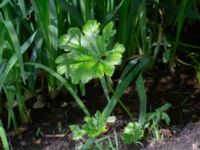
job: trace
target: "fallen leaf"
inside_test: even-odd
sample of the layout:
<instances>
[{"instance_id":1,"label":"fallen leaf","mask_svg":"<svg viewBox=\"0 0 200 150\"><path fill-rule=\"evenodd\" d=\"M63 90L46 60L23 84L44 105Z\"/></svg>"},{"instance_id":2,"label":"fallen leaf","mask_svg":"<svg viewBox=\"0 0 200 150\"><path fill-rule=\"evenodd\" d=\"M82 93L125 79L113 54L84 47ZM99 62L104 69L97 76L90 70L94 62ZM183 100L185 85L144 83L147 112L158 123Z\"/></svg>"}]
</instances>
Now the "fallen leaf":
<instances>
[{"instance_id":1,"label":"fallen leaf","mask_svg":"<svg viewBox=\"0 0 200 150\"><path fill-rule=\"evenodd\" d=\"M61 107L66 107L68 105L67 102L63 102L61 105Z\"/></svg>"},{"instance_id":2,"label":"fallen leaf","mask_svg":"<svg viewBox=\"0 0 200 150\"><path fill-rule=\"evenodd\" d=\"M34 141L34 144L39 145L41 142L41 138L37 139Z\"/></svg>"},{"instance_id":3,"label":"fallen leaf","mask_svg":"<svg viewBox=\"0 0 200 150\"><path fill-rule=\"evenodd\" d=\"M35 109L39 109L43 108L46 104L44 102L40 101L36 101L33 105L34 110Z\"/></svg>"},{"instance_id":4,"label":"fallen leaf","mask_svg":"<svg viewBox=\"0 0 200 150\"><path fill-rule=\"evenodd\" d=\"M116 122L116 116L109 116L107 120L107 123L112 123Z\"/></svg>"}]
</instances>

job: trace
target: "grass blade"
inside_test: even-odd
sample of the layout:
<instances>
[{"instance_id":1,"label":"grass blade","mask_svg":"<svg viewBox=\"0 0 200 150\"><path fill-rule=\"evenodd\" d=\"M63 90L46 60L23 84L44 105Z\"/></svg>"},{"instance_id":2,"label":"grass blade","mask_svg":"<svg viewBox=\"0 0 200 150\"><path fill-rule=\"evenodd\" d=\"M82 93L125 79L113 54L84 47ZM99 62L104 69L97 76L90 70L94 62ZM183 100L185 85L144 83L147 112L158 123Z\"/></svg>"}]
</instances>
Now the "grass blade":
<instances>
[{"instance_id":1,"label":"grass blade","mask_svg":"<svg viewBox=\"0 0 200 150\"><path fill-rule=\"evenodd\" d=\"M3 144L4 150L9 150L9 146L8 142L5 131L3 127L2 121L0 119L0 137Z\"/></svg>"},{"instance_id":2,"label":"grass blade","mask_svg":"<svg viewBox=\"0 0 200 150\"><path fill-rule=\"evenodd\" d=\"M175 56L176 50L180 39L181 29L182 31L183 24L185 21L186 13L188 6L188 5L190 1L188 0L182 0L181 4L177 18L177 27L176 38L174 47L172 57L173 55L172 60Z\"/></svg>"},{"instance_id":3,"label":"grass blade","mask_svg":"<svg viewBox=\"0 0 200 150\"><path fill-rule=\"evenodd\" d=\"M93 0L83 0L79 1L82 14L85 22L90 19L94 19L93 8Z\"/></svg>"},{"instance_id":4,"label":"grass blade","mask_svg":"<svg viewBox=\"0 0 200 150\"><path fill-rule=\"evenodd\" d=\"M132 81L136 79L140 73L144 71L146 69L151 67L153 62L152 57L148 56L144 56L140 58L138 63L136 64L132 64L134 65L133 67L135 68L131 69L131 70L124 78L120 78L119 82L116 88L115 92L118 93L118 97L120 98L123 94L126 89ZM117 103L115 96L113 96L110 101L106 106L104 110L105 116L108 117L111 113Z\"/></svg>"},{"instance_id":5,"label":"grass blade","mask_svg":"<svg viewBox=\"0 0 200 150\"><path fill-rule=\"evenodd\" d=\"M26 11L25 4L24 0L19 0L18 3L19 6L21 10L23 17L27 16L26 15Z\"/></svg>"},{"instance_id":6,"label":"grass blade","mask_svg":"<svg viewBox=\"0 0 200 150\"><path fill-rule=\"evenodd\" d=\"M142 125L144 124L146 116L147 102L147 97L145 88L144 83L142 76L142 74L140 74L137 79L136 82L136 87L138 92L140 104L139 114L139 118L138 122Z\"/></svg>"},{"instance_id":7,"label":"grass blade","mask_svg":"<svg viewBox=\"0 0 200 150\"><path fill-rule=\"evenodd\" d=\"M5 88L4 86L4 91L7 99L7 103L8 115L8 128L10 128L11 122L11 120L14 126L14 129L17 129L17 123L15 115L13 108L15 94L15 90L13 86L6 86Z\"/></svg>"},{"instance_id":8,"label":"grass blade","mask_svg":"<svg viewBox=\"0 0 200 150\"><path fill-rule=\"evenodd\" d=\"M147 25L146 24L147 17L146 19L146 0L142 0L141 4L140 4L138 12L139 14L138 13L139 17L139 22L140 36L142 43L141 42L142 47L141 45L142 51L141 49L142 54L148 54L147 44L146 37L147 30L146 29Z\"/></svg>"},{"instance_id":9,"label":"grass blade","mask_svg":"<svg viewBox=\"0 0 200 150\"><path fill-rule=\"evenodd\" d=\"M20 51L19 52L20 48L20 45L17 34L11 21L0 21L0 23L2 23L5 27L6 28L10 38L11 42L11 44L16 53L17 59L18 60L20 69L23 82L25 83L25 76L24 65L22 55Z\"/></svg>"},{"instance_id":10,"label":"grass blade","mask_svg":"<svg viewBox=\"0 0 200 150\"><path fill-rule=\"evenodd\" d=\"M80 27L83 25L84 21L84 20L81 16L77 10L75 6L69 4L67 1L63 0L58 0L58 2L62 8L62 10L66 13L70 15L71 21L72 19L74 23ZM70 21L69 22L70 24Z\"/></svg>"},{"instance_id":11,"label":"grass blade","mask_svg":"<svg viewBox=\"0 0 200 150\"><path fill-rule=\"evenodd\" d=\"M117 134L115 130L114 131L114 137L115 141L114 139L115 143L116 150L119 150L119 142Z\"/></svg>"},{"instance_id":12,"label":"grass blade","mask_svg":"<svg viewBox=\"0 0 200 150\"><path fill-rule=\"evenodd\" d=\"M9 60L7 64L5 69L1 75L0 73L0 92L2 88L5 80L8 75L10 71L16 63L17 61L17 54L14 54ZM27 50L32 43L37 32L33 33L32 35L20 48L21 55Z\"/></svg>"},{"instance_id":13,"label":"grass blade","mask_svg":"<svg viewBox=\"0 0 200 150\"><path fill-rule=\"evenodd\" d=\"M0 8L4 7L9 1L10 0L3 0L0 4Z\"/></svg>"},{"instance_id":14,"label":"grass blade","mask_svg":"<svg viewBox=\"0 0 200 150\"><path fill-rule=\"evenodd\" d=\"M33 0L31 2L33 6L35 14L40 30L42 33L44 41L44 48L46 51L42 53L47 56L47 59L43 59L43 62L41 62L51 68L55 69L56 67L55 63L54 61L57 55L57 48L58 30L58 25L56 7L54 1L50 0ZM51 96L54 96L55 94L57 84L53 77L48 75L47 74L48 86L49 92L51 92Z\"/></svg>"},{"instance_id":15,"label":"grass blade","mask_svg":"<svg viewBox=\"0 0 200 150\"><path fill-rule=\"evenodd\" d=\"M4 38L5 32L4 27L3 29L1 25L0 28L0 32L1 30L0 39L0 64L2 64L3 54L4 42Z\"/></svg>"},{"instance_id":16,"label":"grass blade","mask_svg":"<svg viewBox=\"0 0 200 150\"><path fill-rule=\"evenodd\" d=\"M122 96L124 92L132 81L136 79L140 73L144 71L145 69L150 68L152 67L153 63L153 58L150 56L144 56L140 58L138 63L137 64L133 64L133 68L134 67L124 78L120 78L119 82L116 88L115 92L118 93L118 97L120 98ZM105 114L105 117L111 116L110 115L115 107L118 101L116 97L114 96L113 95L111 99L108 103L104 109L103 113ZM91 138L89 138L86 142L81 148L81 150L85 150L89 149L94 142L95 141L95 137Z\"/></svg>"},{"instance_id":17,"label":"grass blade","mask_svg":"<svg viewBox=\"0 0 200 150\"><path fill-rule=\"evenodd\" d=\"M90 116L90 114L88 110L82 101L78 96L71 86L66 80L65 78L64 78L59 74L50 68L41 64L35 63L31 63L31 62L29 63L24 63L27 65L36 66L34 67L40 68L46 71L51 75L60 81L67 89L76 101L84 113L88 116Z\"/></svg>"},{"instance_id":18,"label":"grass blade","mask_svg":"<svg viewBox=\"0 0 200 150\"><path fill-rule=\"evenodd\" d=\"M109 91L107 86L105 77L102 77L100 80L101 85L104 92L104 94L108 102L110 100Z\"/></svg>"},{"instance_id":19,"label":"grass blade","mask_svg":"<svg viewBox=\"0 0 200 150\"><path fill-rule=\"evenodd\" d=\"M107 15L104 19L102 23L102 27L104 27L107 23L113 19L113 18L117 13L124 2L126 0L122 0L119 4L113 11L113 12L107 14Z\"/></svg>"}]
</instances>

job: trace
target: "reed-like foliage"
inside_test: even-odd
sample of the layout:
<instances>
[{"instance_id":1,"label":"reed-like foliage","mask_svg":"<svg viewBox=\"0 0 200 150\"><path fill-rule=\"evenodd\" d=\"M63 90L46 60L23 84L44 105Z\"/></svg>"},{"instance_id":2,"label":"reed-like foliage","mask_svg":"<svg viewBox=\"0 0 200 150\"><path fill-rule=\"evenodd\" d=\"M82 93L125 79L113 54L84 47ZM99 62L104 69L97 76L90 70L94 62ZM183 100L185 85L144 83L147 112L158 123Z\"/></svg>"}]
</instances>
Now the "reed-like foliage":
<instances>
[{"instance_id":1,"label":"reed-like foliage","mask_svg":"<svg viewBox=\"0 0 200 150\"><path fill-rule=\"evenodd\" d=\"M3 146L4 150L9 150L9 146L6 134L1 120L0 121L0 138L3 144Z\"/></svg>"},{"instance_id":2,"label":"reed-like foliage","mask_svg":"<svg viewBox=\"0 0 200 150\"><path fill-rule=\"evenodd\" d=\"M58 29L58 24L56 6L53 0L42 0L44 1L36 0L32 0L31 3L33 7L35 13L34 13L36 18L36 22L38 26L39 32L43 33L42 34L42 38L44 43L41 51L42 57L41 56L42 63L48 66L53 69L55 69L55 65L54 60L55 60L55 56L57 56L57 49ZM56 82L52 76L47 75L48 83L48 87L50 91L54 91L56 88Z\"/></svg>"}]
</instances>

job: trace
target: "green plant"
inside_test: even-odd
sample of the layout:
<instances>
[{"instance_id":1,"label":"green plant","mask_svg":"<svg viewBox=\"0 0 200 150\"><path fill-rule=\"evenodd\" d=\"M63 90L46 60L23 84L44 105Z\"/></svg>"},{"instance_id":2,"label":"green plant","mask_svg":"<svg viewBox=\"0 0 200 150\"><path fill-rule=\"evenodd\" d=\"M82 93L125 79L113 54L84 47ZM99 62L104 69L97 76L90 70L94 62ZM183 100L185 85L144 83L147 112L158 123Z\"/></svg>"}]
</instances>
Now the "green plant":
<instances>
[{"instance_id":1,"label":"green plant","mask_svg":"<svg viewBox=\"0 0 200 150\"><path fill-rule=\"evenodd\" d=\"M46 50L40 53L43 54L42 62L49 67L53 69L57 68L56 67L56 65L54 61L57 55L57 49L58 29L58 22L56 8L56 4L54 1L44 0L43 1L37 0L31 0L31 2L33 9L35 13L34 13L36 20L36 22L39 27L38 29L41 34L42 42L43 43L44 43L43 49ZM47 75L48 82L48 86L50 93L51 91L53 95L54 93L57 85L56 81L51 75ZM46 57L46 59L43 58Z\"/></svg>"},{"instance_id":2,"label":"green plant","mask_svg":"<svg viewBox=\"0 0 200 150\"><path fill-rule=\"evenodd\" d=\"M64 130L61 122L59 121L57 124L57 128L59 133L62 133Z\"/></svg>"},{"instance_id":3,"label":"green plant","mask_svg":"<svg viewBox=\"0 0 200 150\"><path fill-rule=\"evenodd\" d=\"M187 0L183 0L180 4L179 11L177 18L177 27L176 36L175 43L172 56L175 57L176 52L180 39L181 32L183 27L183 25L185 21L187 8L191 2L192 1ZM172 60L173 62L173 59Z\"/></svg>"},{"instance_id":4,"label":"green plant","mask_svg":"<svg viewBox=\"0 0 200 150\"><path fill-rule=\"evenodd\" d=\"M101 36L99 26L101 25L94 20L90 20L82 27L83 35L80 29L76 28L71 28L68 30L68 34L62 36L59 41L59 47L65 50L66 53L63 54L56 59L56 63L58 64L57 69L58 73L63 74L67 77L71 77L72 83L77 84L81 82L85 84L92 79L97 78L101 78L105 75L108 76L112 76L114 72L115 66L116 65L120 64L121 58L123 53L125 49L122 44L116 43L112 49L109 49L110 39L116 32L113 28L113 23L111 22L105 26L102 32Z\"/></svg>"},{"instance_id":5,"label":"green plant","mask_svg":"<svg viewBox=\"0 0 200 150\"><path fill-rule=\"evenodd\" d=\"M99 150L109 149L114 150L119 150L119 146L120 142L119 144L120 140L119 142L116 131L114 129L114 138L113 135L110 135L104 136L100 138L95 141L95 145L92 147L94 150L98 149Z\"/></svg>"},{"instance_id":6,"label":"green plant","mask_svg":"<svg viewBox=\"0 0 200 150\"><path fill-rule=\"evenodd\" d=\"M29 38L28 36L26 40L24 40L22 46L20 43L20 36L19 38L20 32L20 27L15 24L20 24L21 22L20 18L22 19L19 11L17 15L12 11L9 9L16 9L16 6L11 3L4 3L4 7L2 9L2 13L5 17L0 18L0 30L2 33L0 37L0 65L1 70L0 73L0 92L4 92L6 96L7 101L8 119L8 125L7 123L8 128L13 124L15 129L16 127L17 129L17 124L14 111L14 107L17 106L19 111L20 118L22 122L26 122L30 119L26 115L27 112L25 104L25 99L23 95L24 91L23 86L26 82L26 75L27 75L24 68L24 61L22 55L30 46L33 42L36 32L34 32ZM12 18L16 18L16 22L12 22ZM21 7L22 1L18 3Z\"/></svg>"},{"instance_id":7,"label":"green plant","mask_svg":"<svg viewBox=\"0 0 200 150\"><path fill-rule=\"evenodd\" d=\"M36 131L36 137L40 137L41 136L41 132L42 132L40 127L38 127Z\"/></svg>"},{"instance_id":8,"label":"green plant","mask_svg":"<svg viewBox=\"0 0 200 150\"><path fill-rule=\"evenodd\" d=\"M159 50L163 43L163 35L166 34L166 40L173 44L171 50L165 49L163 56L163 61L167 62L175 57L177 51L183 50L190 54L193 49L198 50L200 47L189 43L183 43L182 34L186 32L192 24L200 20L199 7L200 3L196 0L191 1L187 0L178 1L156 0L149 1L143 0L103 0L99 1L95 0L42 0L44 1L34 0L29 1L21 0L4 0L0 2L0 98L0 113L8 113L8 128L12 126L17 127L16 117L18 113L22 122L27 122L30 118L27 117L26 100L27 91L34 95L37 87L42 91L47 84L50 92L59 89L63 85L72 95L86 115L91 116L83 102L78 96L73 86L67 79L71 79L73 84L79 83L81 94L84 95L86 91L84 84L95 78L99 78L106 98L108 103L104 109L105 119L111 114L117 103L121 105L127 113L131 116L122 102L121 96L132 81L136 81L136 85L140 101L139 119L138 122L143 125L146 117L147 97L142 74L144 70L151 68L157 56L159 60ZM67 36L74 37L65 43L67 48L61 47L60 48L69 50L62 55L58 48L57 39L67 31L65 30L69 28ZM123 65L119 70L122 74L116 86L112 84L111 77L116 67L121 61L124 62L130 61L127 66ZM75 26L80 27L89 22L91 29L98 28L91 37L81 29L69 27ZM66 75L67 80L63 77L54 71L56 68L55 58L59 55L62 63L58 63L58 72ZM199 62L192 66L197 70L197 76L200 81ZM86 143L91 143L95 141L93 137ZM81 38L85 45L77 43ZM44 74L40 69L46 70L49 74ZM114 45L117 40L125 46L118 44ZM98 20L101 24L91 20L92 19ZM59 80L61 84L57 84L57 81L53 77ZM117 33L113 30L113 26L117 29ZM8 111L3 110L5 105ZM140 54L140 56L135 56L135 54ZM13 110L17 108L18 112ZM123 53L124 59L121 58ZM65 60L60 57L64 56Z\"/></svg>"},{"instance_id":9,"label":"green plant","mask_svg":"<svg viewBox=\"0 0 200 150\"><path fill-rule=\"evenodd\" d=\"M94 137L100 135L100 134L105 132L107 130L106 119L104 114L98 111L97 111L94 117L89 117L87 115L84 119L84 121L87 123L83 125L83 128L90 137Z\"/></svg>"},{"instance_id":10,"label":"green plant","mask_svg":"<svg viewBox=\"0 0 200 150\"><path fill-rule=\"evenodd\" d=\"M152 133L154 138L157 140L161 140L163 139L163 135L159 132L160 127L160 123L162 120L165 121L165 122L168 126L170 122L170 119L168 115L165 111L167 111L171 106L171 104L167 103L162 106L156 109L155 112L151 112L147 114L146 119L146 121L145 128L149 128L150 133Z\"/></svg>"},{"instance_id":11,"label":"green plant","mask_svg":"<svg viewBox=\"0 0 200 150\"><path fill-rule=\"evenodd\" d=\"M134 144L139 143L139 139L140 141L141 139L144 135L144 130L141 124L140 124L136 122L129 122L129 124L124 128L123 135L123 139L125 143L129 144L134 143Z\"/></svg>"},{"instance_id":12,"label":"green plant","mask_svg":"<svg viewBox=\"0 0 200 150\"><path fill-rule=\"evenodd\" d=\"M150 52L148 48L147 47L147 15L146 10L147 12L147 7L146 0L139 0L141 1L135 0L128 0L124 1L118 12L119 16L119 23L117 29L118 33L118 37L117 40L124 44L126 46L127 50L125 53L127 57L131 57L136 54L140 53L141 54L147 54Z\"/></svg>"},{"instance_id":13,"label":"green plant","mask_svg":"<svg viewBox=\"0 0 200 150\"><path fill-rule=\"evenodd\" d=\"M3 127L3 125L0 119L0 138L3 144L3 146L4 150L9 150L9 146L7 137L5 131Z\"/></svg>"},{"instance_id":14,"label":"green plant","mask_svg":"<svg viewBox=\"0 0 200 150\"><path fill-rule=\"evenodd\" d=\"M190 55L191 60L192 62L192 66L195 68L196 72L196 77L199 83L200 83L200 63L198 59L199 55L193 53L193 54Z\"/></svg>"},{"instance_id":15,"label":"green plant","mask_svg":"<svg viewBox=\"0 0 200 150\"><path fill-rule=\"evenodd\" d=\"M71 125L69 126L71 131L72 131L73 135L73 140L78 140L82 139L85 134L86 134L85 131L86 130L84 130L80 127L77 125Z\"/></svg>"},{"instance_id":16,"label":"green plant","mask_svg":"<svg viewBox=\"0 0 200 150\"><path fill-rule=\"evenodd\" d=\"M85 134L89 136L90 137L94 137L100 135L100 134L105 132L107 129L106 123L106 119L103 113L102 113L98 111L97 111L95 115L92 117L86 116L84 119L84 120L86 123L80 127L77 125L71 125L70 128L73 133L73 138L74 140L78 140L82 138Z\"/></svg>"},{"instance_id":17,"label":"green plant","mask_svg":"<svg viewBox=\"0 0 200 150\"><path fill-rule=\"evenodd\" d=\"M129 63L124 69L122 73L118 83L115 90L115 93L117 93L117 95L115 94L114 93L107 104L104 109L103 112L104 113L106 118L108 118L117 104L119 100L119 98L123 95L125 90L127 89L131 82L136 80L140 73L147 69L151 68L153 64L153 57L144 55L129 62ZM90 137L86 142L81 148L82 149L88 149L95 141L95 137Z\"/></svg>"},{"instance_id":18,"label":"green plant","mask_svg":"<svg viewBox=\"0 0 200 150\"><path fill-rule=\"evenodd\" d=\"M61 82L61 85L62 83L65 87L73 97L84 113L88 116L90 116L90 114L88 110L81 99L79 97L72 87L71 84L68 83L67 80L55 71L48 67L38 63L33 63L29 62L29 63L24 64L30 66L34 66L34 67L42 69L46 71L54 77Z\"/></svg>"}]
</instances>

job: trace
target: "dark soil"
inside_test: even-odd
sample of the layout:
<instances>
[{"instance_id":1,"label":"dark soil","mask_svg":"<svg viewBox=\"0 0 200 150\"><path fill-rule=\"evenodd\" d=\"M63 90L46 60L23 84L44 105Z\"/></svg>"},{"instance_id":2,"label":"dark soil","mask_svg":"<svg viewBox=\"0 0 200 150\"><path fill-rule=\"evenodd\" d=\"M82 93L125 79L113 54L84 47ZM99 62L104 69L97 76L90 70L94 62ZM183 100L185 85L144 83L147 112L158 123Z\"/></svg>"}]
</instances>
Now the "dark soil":
<instances>
[{"instance_id":1,"label":"dark soil","mask_svg":"<svg viewBox=\"0 0 200 150\"><path fill-rule=\"evenodd\" d=\"M146 72L144 73L145 83L148 95L148 111L152 111L156 108L168 102L172 104L173 106L168 113L171 119L171 123L170 127L162 126L162 129L168 131L165 138L162 142L155 142L149 134L143 141L144 146L136 145L128 145L122 144L121 135L123 128L130 120L124 111L118 105L113 113L113 115L117 116L117 121L113 124L109 126L109 131L103 136L108 135L112 136L114 130L116 131L118 136L121 150L133 150L137 149L150 150L195 150L200 149L200 124L198 121L200 117L200 86L196 79L195 70L189 67L183 66L178 66L174 69L168 70L161 70L159 67L153 71ZM82 123L84 115L83 113L76 104L70 95L63 91L56 99L52 99L44 94L40 94L46 104L42 109L31 109L32 123L21 125L17 132L9 131L9 139L14 150L75 150L80 143L77 143L72 140L72 136L69 130L69 125ZM87 85L87 96L83 97L84 101L89 108L90 112L95 113L96 110L102 110L106 103L106 101L101 90L97 82L95 81L91 84ZM123 102L127 105L132 114L137 118L139 106L137 93L135 89L134 82L126 91L122 98ZM31 108L33 104L31 100L29 107ZM36 132L40 130L39 134ZM161 68L165 68L162 65ZM35 99L39 96L37 95Z\"/></svg>"},{"instance_id":2,"label":"dark soil","mask_svg":"<svg viewBox=\"0 0 200 150\"><path fill-rule=\"evenodd\" d=\"M176 134L175 133L173 137L163 140L165 141L160 142L156 142L154 141L149 144L146 148L142 148L142 150L200 150L200 122L195 122L197 123L190 122L192 123L188 123L186 127L182 129L180 133Z\"/></svg>"}]
</instances>

